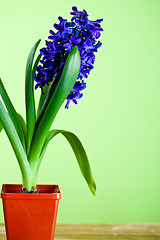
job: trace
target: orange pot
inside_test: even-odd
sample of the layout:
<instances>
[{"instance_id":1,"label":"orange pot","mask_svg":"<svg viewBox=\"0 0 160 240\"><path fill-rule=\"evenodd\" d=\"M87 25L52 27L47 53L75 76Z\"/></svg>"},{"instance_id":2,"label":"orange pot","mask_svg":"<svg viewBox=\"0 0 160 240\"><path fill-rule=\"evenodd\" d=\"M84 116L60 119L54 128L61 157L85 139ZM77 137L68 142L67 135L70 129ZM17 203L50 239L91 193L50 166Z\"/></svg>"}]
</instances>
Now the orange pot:
<instances>
[{"instance_id":1,"label":"orange pot","mask_svg":"<svg viewBox=\"0 0 160 240\"><path fill-rule=\"evenodd\" d=\"M61 198L61 194L58 185L37 185L39 192L34 194L28 193L21 193L22 185L4 184L1 191L1 197L3 201L3 206L5 223L7 238L7 240L53 240L54 236L59 200Z\"/></svg>"}]
</instances>

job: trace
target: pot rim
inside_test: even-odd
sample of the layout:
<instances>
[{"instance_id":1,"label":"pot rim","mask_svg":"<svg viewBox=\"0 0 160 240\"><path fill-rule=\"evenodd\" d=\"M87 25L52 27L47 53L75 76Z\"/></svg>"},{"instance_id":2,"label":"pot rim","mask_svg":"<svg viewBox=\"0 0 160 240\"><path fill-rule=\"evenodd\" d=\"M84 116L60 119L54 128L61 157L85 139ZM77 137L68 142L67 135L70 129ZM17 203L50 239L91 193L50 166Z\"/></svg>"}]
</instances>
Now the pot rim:
<instances>
[{"instance_id":1,"label":"pot rim","mask_svg":"<svg viewBox=\"0 0 160 240\"><path fill-rule=\"evenodd\" d=\"M22 200L20 199L27 200L39 200L44 199L53 200L57 200L61 199L61 193L58 185L48 184L47 185L37 184L38 192L39 193L23 193L21 192L22 186L22 184L3 184L2 187L0 197L3 199L13 199Z\"/></svg>"}]
</instances>

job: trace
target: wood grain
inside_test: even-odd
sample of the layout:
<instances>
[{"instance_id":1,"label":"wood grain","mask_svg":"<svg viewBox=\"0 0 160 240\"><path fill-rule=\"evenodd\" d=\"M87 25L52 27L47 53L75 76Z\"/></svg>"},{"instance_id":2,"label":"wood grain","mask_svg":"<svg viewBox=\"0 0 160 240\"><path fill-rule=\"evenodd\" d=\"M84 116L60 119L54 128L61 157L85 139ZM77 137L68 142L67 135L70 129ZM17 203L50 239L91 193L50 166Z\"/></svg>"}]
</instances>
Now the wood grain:
<instances>
[{"instance_id":1,"label":"wood grain","mask_svg":"<svg viewBox=\"0 0 160 240\"><path fill-rule=\"evenodd\" d=\"M160 240L160 224L158 223L156 224L97 224L57 224L55 238L55 240L87 240ZM6 240L5 233L5 228L1 224L0 229L0 240Z\"/></svg>"}]
</instances>

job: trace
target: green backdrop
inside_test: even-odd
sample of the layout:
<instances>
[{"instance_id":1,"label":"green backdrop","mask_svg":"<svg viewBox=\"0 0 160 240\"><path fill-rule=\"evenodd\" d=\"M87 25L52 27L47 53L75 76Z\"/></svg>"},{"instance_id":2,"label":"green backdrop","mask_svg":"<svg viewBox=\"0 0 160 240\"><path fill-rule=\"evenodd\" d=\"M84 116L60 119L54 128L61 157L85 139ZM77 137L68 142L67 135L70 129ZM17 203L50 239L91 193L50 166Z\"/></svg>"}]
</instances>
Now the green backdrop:
<instances>
[{"instance_id":1,"label":"green backdrop","mask_svg":"<svg viewBox=\"0 0 160 240\"><path fill-rule=\"evenodd\" d=\"M92 196L85 182L82 177L73 153L63 136L58 136L51 142L42 164L39 176L39 183L46 184L59 184L62 194L58 216L58 222L65 223L95 223L160 222L160 66L160 0L102 0L96 1L92 0L81 0L77 1L67 0L56 1L52 0L4 1L0 0L0 75L17 110L25 116L24 106L24 71L27 56L33 44L41 37L42 41L40 47L43 47L45 39L47 39L49 31L59 15L69 19L71 8L76 4L79 10L86 9L91 19L104 18L103 26L104 30L101 40L103 44L96 56L95 67L87 80L87 88L82 99L78 101L78 105L71 105L68 111L63 106L56 119L54 127L69 130L77 134L83 143L88 154L97 186L97 192L96 197ZM0 135L0 183L21 183L20 171L15 156L3 131ZM3 222L2 207L0 202L0 222Z\"/></svg>"}]
</instances>

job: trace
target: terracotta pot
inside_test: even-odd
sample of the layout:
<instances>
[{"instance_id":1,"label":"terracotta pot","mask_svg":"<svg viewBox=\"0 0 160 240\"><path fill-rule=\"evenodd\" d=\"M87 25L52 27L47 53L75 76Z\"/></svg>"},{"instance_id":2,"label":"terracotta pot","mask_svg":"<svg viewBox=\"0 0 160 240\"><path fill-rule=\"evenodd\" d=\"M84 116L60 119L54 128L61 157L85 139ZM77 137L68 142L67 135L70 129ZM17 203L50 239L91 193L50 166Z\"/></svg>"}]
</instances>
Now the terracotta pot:
<instances>
[{"instance_id":1,"label":"terracotta pot","mask_svg":"<svg viewBox=\"0 0 160 240\"><path fill-rule=\"evenodd\" d=\"M3 201L3 206L5 223L7 238L7 240L53 240L54 236L57 214L58 206L61 195L58 185L37 185L39 192L34 194L26 193L21 193L22 185L4 184L1 191L1 197Z\"/></svg>"}]
</instances>

